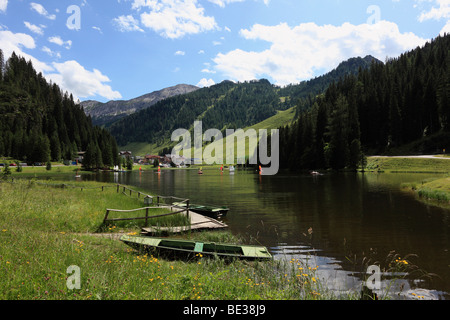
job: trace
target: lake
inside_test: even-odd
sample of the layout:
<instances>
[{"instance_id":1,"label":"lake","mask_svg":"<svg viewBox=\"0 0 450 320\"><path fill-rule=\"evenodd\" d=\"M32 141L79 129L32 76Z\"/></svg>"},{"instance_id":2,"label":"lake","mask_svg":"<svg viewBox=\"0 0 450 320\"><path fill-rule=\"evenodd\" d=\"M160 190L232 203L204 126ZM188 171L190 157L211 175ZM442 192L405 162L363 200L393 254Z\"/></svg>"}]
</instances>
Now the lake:
<instances>
[{"instance_id":1,"label":"lake","mask_svg":"<svg viewBox=\"0 0 450 320\"><path fill-rule=\"evenodd\" d=\"M189 198L191 203L225 205L231 209L223 220L233 234L240 235L248 243L267 246L276 259L307 259L312 266L318 266L317 275L324 280L329 288L336 291L359 290L363 281L361 274L366 272L368 265L377 265L383 270L389 267L388 255L394 252L404 259L410 254L416 255L407 259L421 270L437 275L430 279L418 271L406 276L389 272L382 274L382 288L377 291L382 297L389 291L392 299L418 298L429 299L449 299L450 285L450 211L418 201L415 195L400 188L402 182L420 182L434 175L426 174L339 173L314 176L307 174L292 174L280 173L274 176L261 176L252 171L238 170L233 174L216 170L205 170L202 176L194 170L163 170L160 175L152 171L113 173L100 173L93 175L83 175L81 179L120 183L139 187L159 195Z\"/></svg>"}]
</instances>

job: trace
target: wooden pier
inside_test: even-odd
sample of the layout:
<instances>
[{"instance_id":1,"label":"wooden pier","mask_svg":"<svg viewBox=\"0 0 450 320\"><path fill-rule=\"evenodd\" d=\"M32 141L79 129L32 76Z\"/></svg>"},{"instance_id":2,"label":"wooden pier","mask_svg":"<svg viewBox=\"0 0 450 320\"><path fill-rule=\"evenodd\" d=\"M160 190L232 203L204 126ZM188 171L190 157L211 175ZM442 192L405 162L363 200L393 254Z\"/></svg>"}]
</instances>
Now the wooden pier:
<instances>
[{"instance_id":1,"label":"wooden pier","mask_svg":"<svg viewBox=\"0 0 450 320\"><path fill-rule=\"evenodd\" d=\"M141 233L145 235L151 235L165 233L180 233L192 231L208 230L219 229L223 229L229 227L224 223L209 217L204 216L194 212L190 211L187 213L190 220L190 226L185 226L163 227L155 227L155 226L143 228Z\"/></svg>"}]
</instances>

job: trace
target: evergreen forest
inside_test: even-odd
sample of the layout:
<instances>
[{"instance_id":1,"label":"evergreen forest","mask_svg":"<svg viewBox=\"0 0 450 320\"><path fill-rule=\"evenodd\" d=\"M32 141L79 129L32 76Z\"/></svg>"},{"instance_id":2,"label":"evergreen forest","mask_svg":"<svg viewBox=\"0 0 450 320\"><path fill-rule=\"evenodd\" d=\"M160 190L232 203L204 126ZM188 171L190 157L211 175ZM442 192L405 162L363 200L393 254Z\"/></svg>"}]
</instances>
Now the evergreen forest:
<instances>
[{"instance_id":1,"label":"evergreen forest","mask_svg":"<svg viewBox=\"0 0 450 320\"><path fill-rule=\"evenodd\" d=\"M300 109L298 118L294 124L280 128L280 168L296 170L305 170L326 168L339 169L355 169L364 163L366 154L374 155L443 153L445 149L450 150L450 35L437 37L423 46L405 53L396 58L389 59L384 63L373 61L370 68L362 69L355 75L346 75L329 86L326 91L305 104L297 104Z\"/></svg>"},{"instance_id":2,"label":"evergreen forest","mask_svg":"<svg viewBox=\"0 0 450 320\"><path fill-rule=\"evenodd\" d=\"M102 128L93 126L91 120L74 100L72 95L62 91L57 84L47 82L42 73L37 73L31 62L13 53L6 62L0 48L0 156L9 157L28 164L45 163L52 161L70 161L77 158L79 151L86 151L84 164L87 169L95 168L108 167L119 164L118 148L116 141L109 132Z\"/></svg>"}]
</instances>

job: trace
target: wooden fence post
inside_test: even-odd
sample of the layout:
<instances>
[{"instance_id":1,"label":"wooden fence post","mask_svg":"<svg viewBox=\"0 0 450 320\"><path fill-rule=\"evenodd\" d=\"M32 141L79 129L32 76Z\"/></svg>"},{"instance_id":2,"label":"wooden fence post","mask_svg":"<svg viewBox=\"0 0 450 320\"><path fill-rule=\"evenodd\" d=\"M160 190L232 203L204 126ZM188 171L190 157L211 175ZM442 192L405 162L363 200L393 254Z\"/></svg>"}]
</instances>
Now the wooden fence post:
<instances>
[{"instance_id":1,"label":"wooden fence post","mask_svg":"<svg viewBox=\"0 0 450 320\"><path fill-rule=\"evenodd\" d=\"M103 224L104 223L108 220L107 219L109 214L109 209L107 209L106 214L104 218Z\"/></svg>"},{"instance_id":2,"label":"wooden fence post","mask_svg":"<svg viewBox=\"0 0 450 320\"><path fill-rule=\"evenodd\" d=\"M145 227L149 226L148 225L148 219L149 209L147 206L146 210L145 223Z\"/></svg>"}]
</instances>

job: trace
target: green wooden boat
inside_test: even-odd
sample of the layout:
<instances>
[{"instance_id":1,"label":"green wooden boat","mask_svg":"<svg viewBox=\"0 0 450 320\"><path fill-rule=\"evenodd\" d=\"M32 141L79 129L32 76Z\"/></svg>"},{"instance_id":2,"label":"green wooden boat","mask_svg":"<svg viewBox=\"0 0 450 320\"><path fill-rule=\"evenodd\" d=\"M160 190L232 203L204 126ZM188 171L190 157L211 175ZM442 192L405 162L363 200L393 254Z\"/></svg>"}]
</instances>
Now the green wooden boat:
<instances>
[{"instance_id":1,"label":"green wooden boat","mask_svg":"<svg viewBox=\"0 0 450 320\"><path fill-rule=\"evenodd\" d=\"M216 256L224 258L232 258L254 260L263 260L272 259L272 256L269 252L266 247L261 246L243 245L238 245L209 242L200 242L193 240L185 240L160 238L141 236L134 236L124 235L119 239L124 243L140 251L157 251L159 254L173 256L189 256L194 257L200 254L203 256Z\"/></svg>"},{"instance_id":2,"label":"green wooden boat","mask_svg":"<svg viewBox=\"0 0 450 320\"><path fill-rule=\"evenodd\" d=\"M229 210L229 208L224 206L219 207L217 206L207 205L193 204L189 204L189 210L212 218L220 218L226 216L226 215ZM182 207L186 207L186 203L174 203L174 205Z\"/></svg>"}]
</instances>

